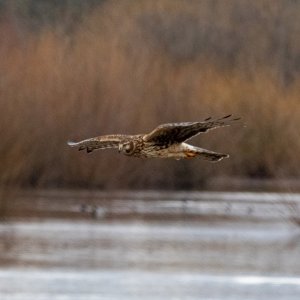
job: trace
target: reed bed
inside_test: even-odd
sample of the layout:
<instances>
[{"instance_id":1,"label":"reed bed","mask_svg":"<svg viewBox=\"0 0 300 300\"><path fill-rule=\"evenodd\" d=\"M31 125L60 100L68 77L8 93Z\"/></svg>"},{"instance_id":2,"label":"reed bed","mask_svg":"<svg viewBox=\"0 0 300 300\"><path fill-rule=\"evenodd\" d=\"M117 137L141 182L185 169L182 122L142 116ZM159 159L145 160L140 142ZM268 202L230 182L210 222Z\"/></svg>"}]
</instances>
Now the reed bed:
<instances>
[{"instance_id":1,"label":"reed bed","mask_svg":"<svg viewBox=\"0 0 300 300\"><path fill-rule=\"evenodd\" d=\"M142 188L177 189L203 188L208 180L221 176L280 178L298 177L300 173L299 144L300 112L299 97L300 93L299 64L300 37L298 33L300 16L295 7L298 2L266 1L164 1L106 1L83 15L80 22L69 31L64 30L64 20L60 25L40 27L38 31L28 27L20 28L15 18L3 18L0 24L0 130L1 134L0 157L0 180L2 185L13 186L97 188L110 189ZM150 131L160 123L201 120L209 116L219 117L229 113L243 117L243 124L218 130L196 138L193 143L206 148L231 154L231 158L218 164L197 160L179 161L130 159L112 151L94 152L88 155L68 148L65 142L110 133L140 133Z\"/></svg>"}]
</instances>

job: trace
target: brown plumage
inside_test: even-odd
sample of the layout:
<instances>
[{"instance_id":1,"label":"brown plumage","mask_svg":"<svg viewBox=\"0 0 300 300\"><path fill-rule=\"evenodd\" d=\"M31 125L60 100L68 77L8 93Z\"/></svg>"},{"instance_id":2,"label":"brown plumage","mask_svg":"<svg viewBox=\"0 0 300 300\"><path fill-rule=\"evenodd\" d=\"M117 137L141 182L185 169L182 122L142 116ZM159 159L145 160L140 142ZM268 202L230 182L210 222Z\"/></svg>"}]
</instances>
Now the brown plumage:
<instances>
[{"instance_id":1,"label":"brown plumage","mask_svg":"<svg viewBox=\"0 0 300 300\"><path fill-rule=\"evenodd\" d=\"M85 150L89 153L96 149L116 148L125 155L130 156L144 158L158 157L161 158L173 158L177 159L198 157L210 161L218 161L229 156L229 155L215 152L190 145L183 142L200 133L204 133L212 129L220 127L229 126L241 118L231 118L231 114L222 118L214 120L208 118L201 122L189 122L164 124L160 125L148 134L128 135L105 135L84 140L76 143L72 142L68 142L69 146L78 148L78 150Z\"/></svg>"}]
</instances>

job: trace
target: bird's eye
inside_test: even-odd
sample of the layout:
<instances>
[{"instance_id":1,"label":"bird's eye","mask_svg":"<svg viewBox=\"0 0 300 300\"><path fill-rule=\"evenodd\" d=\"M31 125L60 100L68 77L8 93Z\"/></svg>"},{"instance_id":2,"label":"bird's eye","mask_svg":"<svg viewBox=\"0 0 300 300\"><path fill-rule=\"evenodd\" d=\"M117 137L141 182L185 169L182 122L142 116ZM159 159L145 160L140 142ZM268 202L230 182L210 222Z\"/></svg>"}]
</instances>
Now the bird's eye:
<instances>
[{"instance_id":1,"label":"bird's eye","mask_svg":"<svg viewBox=\"0 0 300 300\"><path fill-rule=\"evenodd\" d=\"M125 153L126 154L130 154L134 151L135 147L133 142L131 142L126 144L125 144L123 148Z\"/></svg>"},{"instance_id":2,"label":"bird's eye","mask_svg":"<svg viewBox=\"0 0 300 300\"><path fill-rule=\"evenodd\" d=\"M128 143L125 147L125 150L128 154L131 150L131 147Z\"/></svg>"}]
</instances>

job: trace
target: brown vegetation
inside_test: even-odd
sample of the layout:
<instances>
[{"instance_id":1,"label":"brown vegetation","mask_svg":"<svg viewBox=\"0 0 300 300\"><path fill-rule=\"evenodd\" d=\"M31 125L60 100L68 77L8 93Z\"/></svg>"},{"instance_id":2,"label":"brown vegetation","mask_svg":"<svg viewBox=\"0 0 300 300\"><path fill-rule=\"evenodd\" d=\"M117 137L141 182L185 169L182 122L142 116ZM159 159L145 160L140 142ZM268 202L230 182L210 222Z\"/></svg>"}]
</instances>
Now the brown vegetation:
<instances>
[{"instance_id":1,"label":"brown vegetation","mask_svg":"<svg viewBox=\"0 0 300 300\"><path fill-rule=\"evenodd\" d=\"M60 26L44 26L37 31L20 26L17 18L3 17L0 26L0 129L1 134L0 157L0 179L2 184L30 186L57 186L117 188L201 188L207 179L217 176L294 177L300 175L299 105L300 85L299 75L300 65L300 6L298 2L278 1L180 1L174 0L146 1L107 1L99 7L85 13L80 23L70 31L63 30L63 22ZM246 125L221 129L195 139L194 143L213 150L231 153L231 158L217 165L197 160L183 161L129 159L112 151L95 152L89 155L69 149L65 142L70 139L80 139L107 133L137 133L151 131L157 124L169 122L201 120L209 116L222 116L229 113L242 117Z\"/></svg>"}]
</instances>

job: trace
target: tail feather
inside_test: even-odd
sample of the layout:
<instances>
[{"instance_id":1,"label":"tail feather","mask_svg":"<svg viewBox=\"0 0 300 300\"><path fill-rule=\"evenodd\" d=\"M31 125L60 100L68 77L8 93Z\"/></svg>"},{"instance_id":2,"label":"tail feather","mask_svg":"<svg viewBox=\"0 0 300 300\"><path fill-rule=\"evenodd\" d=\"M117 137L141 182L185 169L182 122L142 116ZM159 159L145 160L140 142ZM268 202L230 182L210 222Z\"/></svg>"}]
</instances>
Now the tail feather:
<instances>
[{"instance_id":1,"label":"tail feather","mask_svg":"<svg viewBox=\"0 0 300 300\"><path fill-rule=\"evenodd\" d=\"M199 156L206 160L213 162L216 162L222 160L223 158L227 158L230 156L227 154L212 152L202 152Z\"/></svg>"},{"instance_id":2,"label":"tail feather","mask_svg":"<svg viewBox=\"0 0 300 300\"><path fill-rule=\"evenodd\" d=\"M196 157L213 162L216 162L221 160L224 158L228 158L229 156L228 154L220 153L197 147L192 146L188 145L190 146L189 148L186 152L186 156L187 158Z\"/></svg>"}]
</instances>

